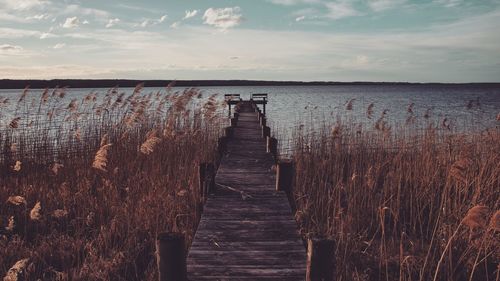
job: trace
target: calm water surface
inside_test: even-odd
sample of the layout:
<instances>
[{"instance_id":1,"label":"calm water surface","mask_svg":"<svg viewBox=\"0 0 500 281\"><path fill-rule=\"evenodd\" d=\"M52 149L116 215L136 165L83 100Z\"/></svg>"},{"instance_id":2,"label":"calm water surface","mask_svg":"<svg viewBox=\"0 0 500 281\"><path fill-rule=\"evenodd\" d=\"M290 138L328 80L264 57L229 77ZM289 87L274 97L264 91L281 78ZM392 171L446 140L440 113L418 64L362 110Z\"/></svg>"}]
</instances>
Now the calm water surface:
<instances>
[{"instance_id":1,"label":"calm water surface","mask_svg":"<svg viewBox=\"0 0 500 281\"><path fill-rule=\"evenodd\" d=\"M239 94L245 99L249 98L252 93L269 93L269 103L266 109L269 121L273 127L290 129L296 126L313 121L324 120L335 122L339 120L356 122L370 127L382 114L383 110L388 110L385 119L392 124L403 124L409 118L408 106L413 103L413 115L417 120L423 119L427 112L430 117L426 120L437 124L446 118L452 128L459 130L463 128L481 130L497 126L496 116L500 113L500 87L495 86L475 85L374 85L368 86L356 85L349 86L281 86L241 87L200 87L206 97L212 94L219 94L218 98L223 99L224 94ZM0 108L0 126L7 125L12 117L12 113L15 102L22 90L0 90L0 97L11 98L11 104ZM80 98L92 91L97 92L100 97L104 96L108 89L67 89L67 99ZM151 92L165 91L165 88L144 88L142 93L147 94ZM41 90L30 90L30 97L39 99ZM367 107L373 103L373 112L371 120L367 116ZM120 88L119 92L132 93L133 88ZM352 100L352 110L346 110L346 104ZM179 91L185 88L173 88L173 91Z\"/></svg>"}]
</instances>

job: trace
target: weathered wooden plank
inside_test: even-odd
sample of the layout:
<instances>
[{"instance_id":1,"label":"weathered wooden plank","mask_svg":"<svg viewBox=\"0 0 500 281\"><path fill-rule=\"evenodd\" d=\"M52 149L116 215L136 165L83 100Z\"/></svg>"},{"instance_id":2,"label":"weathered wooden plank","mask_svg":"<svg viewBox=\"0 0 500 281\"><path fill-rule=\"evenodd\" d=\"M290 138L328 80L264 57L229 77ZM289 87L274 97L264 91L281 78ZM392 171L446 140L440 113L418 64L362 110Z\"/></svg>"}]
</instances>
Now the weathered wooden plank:
<instances>
[{"instance_id":1,"label":"weathered wooden plank","mask_svg":"<svg viewBox=\"0 0 500 281\"><path fill-rule=\"evenodd\" d=\"M305 280L306 252L298 231L286 194L275 190L276 175L273 171L274 160L270 154L266 153L266 145L256 112L249 112L249 104L242 106L236 126L233 130L233 137L227 142L227 153L223 156L215 179L216 183L215 194L210 195L204 207L204 211L188 255L188 276L190 280Z\"/></svg>"}]
</instances>

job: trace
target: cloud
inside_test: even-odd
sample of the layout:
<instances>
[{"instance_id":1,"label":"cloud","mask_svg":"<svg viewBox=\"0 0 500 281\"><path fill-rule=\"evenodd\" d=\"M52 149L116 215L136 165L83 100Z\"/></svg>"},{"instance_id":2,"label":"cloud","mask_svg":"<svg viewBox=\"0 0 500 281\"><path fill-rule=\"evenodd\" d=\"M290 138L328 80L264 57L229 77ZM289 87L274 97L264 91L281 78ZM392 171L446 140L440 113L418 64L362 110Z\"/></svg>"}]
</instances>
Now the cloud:
<instances>
[{"instance_id":1,"label":"cloud","mask_svg":"<svg viewBox=\"0 0 500 281\"><path fill-rule=\"evenodd\" d=\"M353 8L351 4L348 3L350 2L344 1L339 1L337 2L331 2L325 3L325 5L328 10L326 17L330 19L336 20L349 17L356 16L360 15L360 12Z\"/></svg>"},{"instance_id":2,"label":"cloud","mask_svg":"<svg viewBox=\"0 0 500 281\"><path fill-rule=\"evenodd\" d=\"M144 19L141 23L133 25L137 27L142 27L144 28L150 26L154 26L162 23L169 17L166 15L164 15L158 19Z\"/></svg>"},{"instance_id":3,"label":"cloud","mask_svg":"<svg viewBox=\"0 0 500 281\"><path fill-rule=\"evenodd\" d=\"M281 5L289 6L301 4L308 4L319 3L322 1L318 0L267 0L270 2L274 4Z\"/></svg>"},{"instance_id":4,"label":"cloud","mask_svg":"<svg viewBox=\"0 0 500 281\"><path fill-rule=\"evenodd\" d=\"M460 5L461 3L462 5L463 0L434 0L434 2L444 6L447 7L455 7Z\"/></svg>"},{"instance_id":5,"label":"cloud","mask_svg":"<svg viewBox=\"0 0 500 281\"><path fill-rule=\"evenodd\" d=\"M179 27L181 24L182 23L178 21L173 23L169 26L174 29L180 28Z\"/></svg>"},{"instance_id":6,"label":"cloud","mask_svg":"<svg viewBox=\"0 0 500 281\"><path fill-rule=\"evenodd\" d=\"M82 7L82 6L74 4L65 7L62 12L64 14L71 14L76 15L74 14L80 15L91 16L97 18L105 19L106 18L110 18L111 16L109 12L99 9Z\"/></svg>"},{"instance_id":7,"label":"cloud","mask_svg":"<svg viewBox=\"0 0 500 281\"><path fill-rule=\"evenodd\" d=\"M62 25L63 28L74 28L79 26L80 22L77 16L74 17L66 18L65 22Z\"/></svg>"},{"instance_id":8,"label":"cloud","mask_svg":"<svg viewBox=\"0 0 500 281\"><path fill-rule=\"evenodd\" d=\"M196 10L191 10L193 11L186 10L185 13L185 15L183 19L184 20L195 17L198 13L200 11Z\"/></svg>"},{"instance_id":9,"label":"cloud","mask_svg":"<svg viewBox=\"0 0 500 281\"><path fill-rule=\"evenodd\" d=\"M0 46L0 50L3 51L19 51L23 49L22 47L14 45L7 44L3 44L1 45Z\"/></svg>"},{"instance_id":10,"label":"cloud","mask_svg":"<svg viewBox=\"0 0 500 281\"><path fill-rule=\"evenodd\" d=\"M37 14L39 15L30 16L25 19L29 20L42 20L49 19L51 16L48 14Z\"/></svg>"},{"instance_id":11,"label":"cloud","mask_svg":"<svg viewBox=\"0 0 500 281\"><path fill-rule=\"evenodd\" d=\"M56 35L49 32L44 32L43 34L42 32L39 38L42 39L52 38L57 37Z\"/></svg>"},{"instance_id":12,"label":"cloud","mask_svg":"<svg viewBox=\"0 0 500 281\"><path fill-rule=\"evenodd\" d=\"M236 7L220 8L210 8L205 11L203 18L205 24L213 26L222 30L226 30L230 28L235 27L241 24L243 18L240 12L241 11L240 7Z\"/></svg>"},{"instance_id":13,"label":"cloud","mask_svg":"<svg viewBox=\"0 0 500 281\"><path fill-rule=\"evenodd\" d=\"M113 19L109 19L109 20L105 27L108 28L110 28L114 26L121 21L119 20L121 19L115 18Z\"/></svg>"},{"instance_id":14,"label":"cloud","mask_svg":"<svg viewBox=\"0 0 500 281\"><path fill-rule=\"evenodd\" d=\"M369 0L367 4L373 11L378 12L386 10L391 9L406 2L406 0ZM450 0L453 1L457 1L455 0Z\"/></svg>"},{"instance_id":15,"label":"cloud","mask_svg":"<svg viewBox=\"0 0 500 281\"><path fill-rule=\"evenodd\" d=\"M299 16L295 18L295 21L298 22L302 21L307 17L303 16Z\"/></svg>"},{"instance_id":16,"label":"cloud","mask_svg":"<svg viewBox=\"0 0 500 281\"><path fill-rule=\"evenodd\" d=\"M36 37L40 37L42 33L38 31L32 30L23 29L11 28L1 28L0 26L0 38L15 38Z\"/></svg>"},{"instance_id":17,"label":"cloud","mask_svg":"<svg viewBox=\"0 0 500 281\"><path fill-rule=\"evenodd\" d=\"M25 11L45 6L51 4L51 2L50 1L40 0L0 0L0 4L6 8L8 9L15 10Z\"/></svg>"},{"instance_id":18,"label":"cloud","mask_svg":"<svg viewBox=\"0 0 500 281\"><path fill-rule=\"evenodd\" d=\"M53 49L61 49L65 47L67 45L64 43L59 43L55 45L54 44Z\"/></svg>"}]
</instances>

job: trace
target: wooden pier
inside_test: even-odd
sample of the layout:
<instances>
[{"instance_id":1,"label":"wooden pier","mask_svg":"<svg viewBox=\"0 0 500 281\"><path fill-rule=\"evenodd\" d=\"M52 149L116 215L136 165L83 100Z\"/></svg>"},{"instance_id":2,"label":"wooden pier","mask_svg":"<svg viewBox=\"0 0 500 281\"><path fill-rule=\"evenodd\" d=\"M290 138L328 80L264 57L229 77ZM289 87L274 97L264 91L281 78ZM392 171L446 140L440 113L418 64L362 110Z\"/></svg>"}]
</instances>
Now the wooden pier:
<instances>
[{"instance_id":1,"label":"wooden pier","mask_svg":"<svg viewBox=\"0 0 500 281\"><path fill-rule=\"evenodd\" d=\"M260 101L241 101L230 103L236 105L234 119L231 128L227 129L226 150L215 177L215 186L208 195L197 231L187 257L187 280L306 280L306 250L299 234L286 193L277 189L276 174L273 168L275 163L272 153L266 152L266 135L269 135L269 128L265 126L265 121L258 119L264 115L256 110L256 104L267 104L267 99L262 96L256 96Z\"/></svg>"}]
</instances>

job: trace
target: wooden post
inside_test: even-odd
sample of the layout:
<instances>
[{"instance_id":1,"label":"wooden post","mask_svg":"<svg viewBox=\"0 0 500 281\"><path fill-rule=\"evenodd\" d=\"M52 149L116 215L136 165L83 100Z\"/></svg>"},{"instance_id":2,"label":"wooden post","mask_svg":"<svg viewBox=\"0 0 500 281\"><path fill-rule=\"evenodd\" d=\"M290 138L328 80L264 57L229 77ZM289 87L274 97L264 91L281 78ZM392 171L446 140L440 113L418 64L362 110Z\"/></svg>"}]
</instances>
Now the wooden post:
<instances>
[{"instance_id":1,"label":"wooden post","mask_svg":"<svg viewBox=\"0 0 500 281\"><path fill-rule=\"evenodd\" d=\"M206 173L207 163L200 163L198 167L198 175L199 189L201 202L204 202L205 195L205 186L204 182L205 182Z\"/></svg>"},{"instance_id":2,"label":"wooden post","mask_svg":"<svg viewBox=\"0 0 500 281\"><path fill-rule=\"evenodd\" d=\"M266 142L267 153L271 153L275 159L277 156L277 139L272 137L268 136Z\"/></svg>"},{"instance_id":3,"label":"wooden post","mask_svg":"<svg viewBox=\"0 0 500 281\"><path fill-rule=\"evenodd\" d=\"M264 117L263 116L260 120L260 125L262 126L266 126L266 118Z\"/></svg>"},{"instance_id":4,"label":"wooden post","mask_svg":"<svg viewBox=\"0 0 500 281\"><path fill-rule=\"evenodd\" d=\"M218 153L220 158L222 158L227 149L227 137L223 136L218 138Z\"/></svg>"},{"instance_id":5,"label":"wooden post","mask_svg":"<svg viewBox=\"0 0 500 281\"><path fill-rule=\"evenodd\" d=\"M276 186L276 190L279 191L284 191L288 193L288 192L292 191L292 187L295 174L294 165L293 161L291 160L281 160L277 165Z\"/></svg>"},{"instance_id":6,"label":"wooden post","mask_svg":"<svg viewBox=\"0 0 500 281\"><path fill-rule=\"evenodd\" d=\"M215 166L213 163L209 163L207 164L206 181L206 196L207 196L215 191L215 177L216 171Z\"/></svg>"},{"instance_id":7,"label":"wooden post","mask_svg":"<svg viewBox=\"0 0 500 281\"><path fill-rule=\"evenodd\" d=\"M157 235L156 246L156 251L159 281L187 281L187 271L185 249L185 239L183 234L177 233L161 233Z\"/></svg>"},{"instance_id":8,"label":"wooden post","mask_svg":"<svg viewBox=\"0 0 500 281\"><path fill-rule=\"evenodd\" d=\"M306 277L306 281L335 281L335 241L332 239L324 239L308 238L307 262Z\"/></svg>"},{"instance_id":9,"label":"wooden post","mask_svg":"<svg viewBox=\"0 0 500 281\"><path fill-rule=\"evenodd\" d=\"M262 136L265 140L269 135L270 137L270 128L266 126L263 126L262 129Z\"/></svg>"},{"instance_id":10,"label":"wooden post","mask_svg":"<svg viewBox=\"0 0 500 281\"><path fill-rule=\"evenodd\" d=\"M231 118L230 121L230 126L232 127L236 127L237 123L237 119L235 118Z\"/></svg>"},{"instance_id":11,"label":"wooden post","mask_svg":"<svg viewBox=\"0 0 500 281\"><path fill-rule=\"evenodd\" d=\"M226 127L225 130L225 137L227 138L231 138L233 135L233 127Z\"/></svg>"},{"instance_id":12,"label":"wooden post","mask_svg":"<svg viewBox=\"0 0 500 281\"><path fill-rule=\"evenodd\" d=\"M239 116L239 112L234 112L234 114L233 115L236 120L238 120Z\"/></svg>"}]
</instances>

